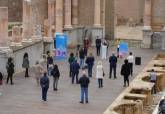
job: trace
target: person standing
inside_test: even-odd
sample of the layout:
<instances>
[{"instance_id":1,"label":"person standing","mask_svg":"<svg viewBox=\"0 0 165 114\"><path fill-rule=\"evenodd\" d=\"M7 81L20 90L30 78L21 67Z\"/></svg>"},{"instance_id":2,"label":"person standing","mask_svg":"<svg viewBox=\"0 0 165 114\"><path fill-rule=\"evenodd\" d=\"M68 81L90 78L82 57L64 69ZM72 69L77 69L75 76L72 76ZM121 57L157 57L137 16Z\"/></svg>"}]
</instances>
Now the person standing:
<instances>
[{"instance_id":1,"label":"person standing","mask_svg":"<svg viewBox=\"0 0 165 114\"><path fill-rule=\"evenodd\" d=\"M85 56L87 56L89 45L89 39L86 37L84 40L84 48Z\"/></svg>"},{"instance_id":2,"label":"person standing","mask_svg":"<svg viewBox=\"0 0 165 114\"><path fill-rule=\"evenodd\" d=\"M26 69L25 73L25 77L29 77L29 70L28 72L29 68L29 62L28 53L25 53L23 58L23 62L22 67Z\"/></svg>"},{"instance_id":3,"label":"person standing","mask_svg":"<svg viewBox=\"0 0 165 114\"><path fill-rule=\"evenodd\" d=\"M101 39L99 37L98 35L95 41L96 48L97 56L100 56L100 52L101 44Z\"/></svg>"},{"instance_id":4,"label":"person standing","mask_svg":"<svg viewBox=\"0 0 165 114\"><path fill-rule=\"evenodd\" d=\"M81 89L81 98L80 103L82 103L83 105L84 101L84 95L85 97L86 103L88 103L88 88L90 81L86 74L85 70L83 70L83 74L81 78L80 76L79 82Z\"/></svg>"},{"instance_id":5,"label":"person standing","mask_svg":"<svg viewBox=\"0 0 165 114\"><path fill-rule=\"evenodd\" d=\"M71 66L71 65L75 60L74 54L72 53L71 52L69 59L68 60L70 68L69 71L69 77L72 77Z\"/></svg>"},{"instance_id":6,"label":"person standing","mask_svg":"<svg viewBox=\"0 0 165 114\"><path fill-rule=\"evenodd\" d=\"M102 54L102 59L106 59L107 57L107 46L105 42L103 42L102 47L102 52L101 50Z\"/></svg>"},{"instance_id":7,"label":"person standing","mask_svg":"<svg viewBox=\"0 0 165 114\"><path fill-rule=\"evenodd\" d=\"M9 78L10 80L11 85L15 84L13 82L14 66L13 59L11 57L7 59L9 60L8 61L6 66L7 72L8 74L6 83L8 84Z\"/></svg>"},{"instance_id":8,"label":"person standing","mask_svg":"<svg viewBox=\"0 0 165 114\"><path fill-rule=\"evenodd\" d=\"M51 74L51 72L53 68L53 57L52 57L50 52L48 52L47 55L47 64L48 76L52 75Z\"/></svg>"},{"instance_id":9,"label":"person standing","mask_svg":"<svg viewBox=\"0 0 165 114\"><path fill-rule=\"evenodd\" d=\"M3 84L3 76L1 72L0 73L0 89ZM0 90L0 92L0 97L2 94Z\"/></svg>"},{"instance_id":10,"label":"person standing","mask_svg":"<svg viewBox=\"0 0 165 114\"><path fill-rule=\"evenodd\" d=\"M159 106L159 110L160 114L165 114L165 95L164 98L160 101Z\"/></svg>"},{"instance_id":11,"label":"person standing","mask_svg":"<svg viewBox=\"0 0 165 114\"><path fill-rule=\"evenodd\" d=\"M126 87L126 82L129 87L129 78L130 72L130 68L127 58L126 60L125 58L124 63L121 68L121 74L124 78L124 87Z\"/></svg>"},{"instance_id":12,"label":"person standing","mask_svg":"<svg viewBox=\"0 0 165 114\"><path fill-rule=\"evenodd\" d=\"M51 73L51 74L53 77L53 90L56 91L58 90L57 85L58 87L58 82L60 75L60 73L57 65L55 64L53 69Z\"/></svg>"},{"instance_id":13,"label":"person standing","mask_svg":"<svg viewBox=\"0 0 165 114\"><path fill-rule=\"evenodd\" d=\"M132 75L133 77L133 69L134 57L132 53L133 52L130 52L128 57L127 58L128 62L130 66L131 77Z\"/></svg>"},{"instance_id":14,"label":"person standing","mask_svg":"<svg viewBox=\"0 0 165 114\"><path fill-rule=\"evenodd\" d=\"M45 70L44 75L40 80L40 84L42 89L42 99L43 101L47 101L47 92L49 88L49 79L47 75L47 72Z\"/></svg>"},{"instance_id":15,"label":"person standing","mask_svg":"<svg viewBox=\"0 0 165 114\"><path fill-rule=\"evenodd\" d=\"M96 74L96 78L98 81L98 87L101 88L103 87L103 84L104 72L103 66L101 61L99 61L97 66L96 69L97 69Z\"/></svg>"},{"instance_id":16,"label":"person standing","mask_svg":"<svg viewBox=\"0 0 165 114\"><path fill-rule=\"evenodd\" d=\"M37 60L35 67L34 68L35 71L34 72L37 85L39 86L40 82L40 79L43 73L43 68L39 63Z\"/></svg>"},{"instance_id":17,"label":"person standing","mask_svg":"<svg viewBox=\"0 0 165 114\"><path fill-rule=\"evenodd\" d=\"M154 83L154 85L151 92L152 94L156 94L156 86L157 76L154 70L155 69L152 69L150 75L150 82Z\"/></svg>"},{"instance_id":18,"label":"person standing","mask_svg":"<svg viewBox=\"0 0 165 114\"><path fill-rule=\"evenodd\" d=\"M74 79L76 76L76 82L78 85L78 78L80 66L77 62L77 60L75 60L71 65L72 79L72 84L74 84Z\"/></svg>"},{"instance_id":19,"label":"person standing","mask_svg":"<svg viewBox=\"0 0 165 114\"><path fill-rule=\"evenodd\" d=\"M95 59L94 58L91 52L90 55L87 57L86 62L88 70L88 76L91 77L92 77L92 71Z\"/></svg>"},{"instance_id":20,"label":"person standing","mask_svg":"<svg viewBox=\"0 0 165 114\"><path fill-rule=\"evenodd\" d=\"M112 53L112 56L109 57L110 70L109 74L109 78L111 79L112 73L113 70L114 75L114 79L118 78L116 76L117 60L117 56L116 58L115 53Z\"/></svg>"},{"instance_id":21,"label":"person standing","mask_svg":"<svg viewBox=\"0 0 165 114\"><path fill-rule=\"evenodd\" d=\"M79 52L80 62L80 67L82 68L84 65L85 53L83 48L81 48Z\"/></svg>"}]
</instances>

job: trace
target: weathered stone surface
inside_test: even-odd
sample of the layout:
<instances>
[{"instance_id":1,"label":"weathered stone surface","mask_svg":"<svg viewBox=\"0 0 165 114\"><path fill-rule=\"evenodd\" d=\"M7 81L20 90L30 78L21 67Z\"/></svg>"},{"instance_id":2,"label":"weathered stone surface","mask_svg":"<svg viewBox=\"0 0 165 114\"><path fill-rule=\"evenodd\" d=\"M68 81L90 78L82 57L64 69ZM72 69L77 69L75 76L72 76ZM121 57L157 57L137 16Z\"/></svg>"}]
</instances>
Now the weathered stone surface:
<instances>
[{"instance_id":1,"label":"weathered stone surface","mask_svg":"<svg viewBox=\"0 0 165 114\"><path fill-rule=\"evenodd\" d=\"M0 47L7 47L8 37L8 8L6 7L0 7Z\"/></svg>"}]
</instances>

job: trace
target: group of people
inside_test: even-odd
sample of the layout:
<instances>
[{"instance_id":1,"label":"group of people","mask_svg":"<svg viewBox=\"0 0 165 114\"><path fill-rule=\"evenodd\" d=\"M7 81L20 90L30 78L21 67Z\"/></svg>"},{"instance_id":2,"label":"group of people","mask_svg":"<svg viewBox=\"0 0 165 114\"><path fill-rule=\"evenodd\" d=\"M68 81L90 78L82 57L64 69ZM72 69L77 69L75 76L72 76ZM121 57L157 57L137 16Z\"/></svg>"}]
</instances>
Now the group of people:
<instances>
[{"instance_id":1,"label":"group of people","mask_svg":"<svg viewBox=\"0 0 165 114\"><path fill-rule=\"evenodd\" d=\"M92 53L88 54L87 50L87 46L83 46L85 48L79 47L78 52L78 54L74 55L74 53L70 53L70 55L68 59L69 67L69 77L71 77L71 82L73 85L76 79L76 84L80 84L81 90L81 94L80 103L84 103L84 98L86 103L88 103L88 87L90 82L90 78L94 77L93 76L93 69L95 62L95 58ZM34 75L36 79L37 85L41 85L42 91L42 99L43 101L47 101L47 94L49 87L50 82L48 76L52 76L53 78L53 90L56 91L58 90L58 81L60 76L60 72L57 64L55 64L50 52L48 50L47 54L46 67L46 71L41 64L37 61L34 68ZM123 76L124 80L124 87L129 86L129 75L133 76L133 69L134 57L132 53L133 52L130 52L128 57L124 60L124 64L122 65L120 74ZM106 41L101 42L103 41L98 37L97 36L96 43L96 53L99 57L101 52L102 54L101 58L106 60L107 56L108 44ZM95 78L97 79L98 83L98 88L103 88L103 81L105 74L104 66L101 60L99 60L96 66L96 73ZM116 56L114 52L113 52L111 56L109 58L109 77L111 80L112 76L112 72L114 76L114 79L117 79L116 72L117 68L118 56ZM6 66L7 72L8 74L6 83L8 83L10 78L10 80L11 84L15 84L13 82L14 66L13 59L9 58ZM28 53L25 53L23 57L23 62L22 66L25 70L25 77L29 77L29 72L30 64L29 60ZM155 78L155 73L151 73L151 82L156 83ZM81 68L82 70L82 75L79 79L79 74ZM0 80L2 79L0 75ZM86 74L86 70L87 68L87 72ZM105 49L100 49L103 48ZM0 83L1 85L1 80Z\"/></svg>"}]
</instances>

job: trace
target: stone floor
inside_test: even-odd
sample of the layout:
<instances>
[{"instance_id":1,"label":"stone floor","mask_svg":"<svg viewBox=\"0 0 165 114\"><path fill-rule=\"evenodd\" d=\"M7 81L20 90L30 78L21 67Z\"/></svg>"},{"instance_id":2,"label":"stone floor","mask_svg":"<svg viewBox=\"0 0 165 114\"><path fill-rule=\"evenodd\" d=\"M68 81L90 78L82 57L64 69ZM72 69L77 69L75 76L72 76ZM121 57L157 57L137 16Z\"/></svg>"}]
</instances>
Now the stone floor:
<instances>
[{"instance_id":1,"label":"stone floor","mask_svg":"<svg viewBox=\"0 0 165 114\"><path fill-rule=\"evenodd\" d=\"M102 114L105 110L125 88L123 88L123 79L120 75L120 70L122 62L123 64L123 59L119 59L118 61L117 74L117 80L111 79L111 81L108 77L109 68L109 64L108 61L104 60L103 59L103 63L105 70L104 88L100 89L97 87L97 83L95 78L93 77L90 84L89 91L89 104L79 104L80 89L79 85L74 84L74 85L71 84L71 80L68 75L68 66L67 61L56 62L59 66L61 74L61 76L59 82L59 89L57 92L53 91L52 86L52 77L50 77L51 82L50 87L48 93L48 101L46 102L41 101L41 91L40 87L37 86L34 78L33 77L27 78L25 80L23 73L20 73L14 77L14 85L8 85L4 84L3 87L0 87L0 92L1 90L2 94L0 97L0 114ZM156 50L140 49L133 48L129 50L135 54L133 55L142 57L142 65L140 66L135 66L134 69L134 75L135 76L131 77L131 81L144 67L151 59L155 54L161 52L158 50ZM94 71L93 69L94 77L96 71L95 69L97 62L95 62ZM110 48L109 52L111 53L114 49L115 48ZM96 61L100 60L100 58L96 56Z\"/></svg>"}]
</instances>

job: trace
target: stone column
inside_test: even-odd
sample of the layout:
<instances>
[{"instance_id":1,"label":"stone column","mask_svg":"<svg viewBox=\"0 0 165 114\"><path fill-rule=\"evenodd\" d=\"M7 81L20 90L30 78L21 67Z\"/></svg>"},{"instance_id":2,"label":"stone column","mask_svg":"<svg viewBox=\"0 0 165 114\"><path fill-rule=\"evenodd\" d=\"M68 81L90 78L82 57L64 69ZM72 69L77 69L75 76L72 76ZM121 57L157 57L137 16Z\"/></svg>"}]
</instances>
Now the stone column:
<instances>
[{"instance_id":1,"label":"stone column","mask_svg":"<svg viewBox=\"0 0 165 114\"><path fill-rule=\"evenodd\" d=\"M32 42L31 37L31 29L30 31L31 27L30 28L31 24L30 22L31 20L30 14L31 10L30 6L31 2L30 0L23 0L23 35L22 33L23 41L21 42Z\"/></svg>"},{"instance_id":2,"label":"stone column","mask_svg":"<svg viewBox=\"0 0 165 114\"><path fill-rule=\"evenodd\" d=\"M95 4L94 15L94 26L96 27L100 27L101 25L101 7L100 0L95 0Z\"/></svg>"},{"instance_id":3,"label":"stone column","mask_svg":"<svg viewBox=\"0 0 165 114\"><path fill-rule=\"evenodd\" d=\"M32 34L32 40L35 41L40 41L42 38L41 25L34 25L32 29L33 29Z\"/></svg>"},{"instance_id":4,"label":"stone column","mask_svg":"<svg viewBox=\"0 0 165 114\"><path fill-rule=\"evenodd\" d=\"M8 36L8 8L6 7L0 7L0 51L6 51L10 49L8 45L7 44L8 39L9 41Z\"/></svg>"},{"instance_id":5,"label":"stone column","mask_svg":"<svg viewBox=\"0 0 165 114\"><path fill-rule=\"evenodd\" d=\"M151 15L152 9L151 11L152 7L152 0L145 0L144 15L144 20L143 35L143 43L142 47L145 48L152 48L152 41L151 37L152 33L151 24Z\"/></svg>"},{"instance_id":6,"label":"stone column","mask_svg":"<svg viewBox=\"0 0 165 114\"><path fill-rule=\"evenodd\" d=\"M64 28L72 28L71 21L72 21L71 18L72 20L71 11L72 11L71 8L72 1L70 0L65 0L65 4L64 2L65 6L65 23Z\"/></svg>"},{"instance_id":7,"label":"stone column","mask_svg":"<svg viewBox=\"0 0 165 114\"><path fill-rule=\"evenodd\" d=\"M56 0L56 32L61 33L63 33L63 0Z\"/></svg>"},{"instance_id":8,"label":"stone column","mask_svg":"<svg viewBox=\"0 0 165 114\"><path fill-rule=\"evenodd\" d=\"M74 25L78 25L78 0L72 0L72 24Z\"/></svg>"},{"instance_id":9,"label":"stone column","mask_svg":"<svg viewBox=\"0 0 165 114\"><path fill-rule=\"evenodd\" d=\"M13 26L12 31L12 41L11 46L22 46L22 42L21 44L22 39L21 32L21 28L18 26Z\"/></svg>"},{"instance_id":10,"label":"stone column","mask_svg":"<svg viewBox=\"0 0 165 114\"><path fill-rule=\"evenodd\" d=\"M144 29L150 30L151 28L151 19L152 5L152 0L145 0L145 4L144 13Z\"/></svg>"},{"instance_id":11,"label":"stone column","mask_svg":"<svg viewBox=\"0 0 165 114\"><path fill-rule=\"evenodd\" d=\"M48 24L49 22L48 26L49 24L48 33L48 37L52 38L53 37L52 28L55 24L55 0L48 0Z\"/></svg>"}]
</instances>

